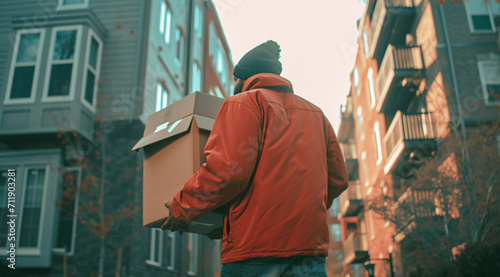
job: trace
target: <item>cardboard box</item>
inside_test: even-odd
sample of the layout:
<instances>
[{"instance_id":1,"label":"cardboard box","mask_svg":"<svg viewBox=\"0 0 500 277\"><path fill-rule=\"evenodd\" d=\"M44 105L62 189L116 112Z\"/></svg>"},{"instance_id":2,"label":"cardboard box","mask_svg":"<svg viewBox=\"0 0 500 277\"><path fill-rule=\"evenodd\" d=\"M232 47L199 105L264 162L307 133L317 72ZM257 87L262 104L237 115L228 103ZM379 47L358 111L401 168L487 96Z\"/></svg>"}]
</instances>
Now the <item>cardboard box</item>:
<instances>
[{"instance_id":1,"label":"cardboard box","mask_svg":"<svg viewBox=\"0 0 500 277\"><path fill-rule=\"evenodd\" d=\"M196 172L200 169L201 164L207 161L203 151L217 114L225 99L223 99L200 92L196 92L187 96L175 103L149 116L145 129L143 138L136 144L132 150L136 151L142 148L144 152L143 181L143 226L159 228L168 217L168 210L164 205L164 201L171 201L174 197L183 187L186 181ZM213 238L220 238L222 233L224 208L220 208L191 223L187 232L203 234Z\"/></svg>"}]
</instances>

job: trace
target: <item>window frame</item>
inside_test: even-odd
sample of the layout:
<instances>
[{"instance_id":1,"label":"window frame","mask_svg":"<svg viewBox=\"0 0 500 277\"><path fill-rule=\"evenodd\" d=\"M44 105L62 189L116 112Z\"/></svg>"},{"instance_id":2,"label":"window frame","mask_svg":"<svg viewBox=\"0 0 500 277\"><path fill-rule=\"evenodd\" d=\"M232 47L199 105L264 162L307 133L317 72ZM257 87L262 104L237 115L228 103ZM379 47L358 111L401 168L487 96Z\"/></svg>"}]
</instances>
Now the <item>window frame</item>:
<instances>
[{"instance_id":1,"label":"window frame","mask_svg":"<svg viewBox=\"0 0 500 277\"><path fill-rule=\"evenodd\" d=\"M79 203L79 196L80 188L82 177L82 169L79 167L67 167L69 168L65 168L65 170L70 171L77 171L76 190L75 200L74 207L75 215L73 215L73 225L71 239L71 244L69 252L67 249L63 248L56 248L58 247L53 248L53 253L62 255L66 254L68 256L74 256L75 252L76 237L77 231L77 225L78 221L77 219L76 212L78 211ZM57 244L57 240L53 243Z\"/></svg>"},{"instance_id":2,"label":"window frame","mask_svg":"<svg viewBox=\"0 0 500 277\"><path fill-rule=\"evenodd\" d=\"M489 99L489 94L487 89L487 85L489 84L500 85L500 78L497 83L493 82L488 82L485 75L487 74L483 68L484 64L492 64L497 66L500 67L500 61L500 60L481 60L477 62L482 91L483 91L483 95L486 106L500 106L500 100L497 102L491 102L487 99ZM500 72L500 68L499 69L499 74Z\"/></svg>"},{"instance_id":3,"label":"window frame","mask_svg":"<svg viewBox=\"0 0 500 277\"><path fill-rule=\"evenodd\" d=\"M175 57L175 61L182 67L185 61L186 49L185 50L186 44L186 37L183 30L181 26L177 26L175 29Z\"/></svg>"},{"instance_id":4,"label":"window frame","mask_svg":"<svg viewBox=\"0 0 500 277\"><path fill-rule=\"evenodd\" d=\"M371 109L375 108L376 104L376 97L374 81L373 74L373 69L370 67L367 72L367 78L369 91L370 107Z\"/></svg>"},{"instance_id":5,"label":"window frame","mask_svg":"<svg viewBox=\"0 0 500 277\"><path fill-rule=\"evenodd\" d=\"M382 142L380 130L380 125L378 121L376 121L374 125L374 131L375 141L377 152L377 159L376 164L379 165L382 163L383 157L382 146Z\"/></svg>"},{"instance_id":6,"label":"window frame","mask_svg":"<svg viewBox=\"0 0 500 277\"><path fill-rule=\"evenodd\" d=\"M494 21L494 17L490 0L486 5L488 12L488 14L492 28L492 30L475 30L474 25L472 21L472 15L469 9L468 4L470 0L465 0L464 3L467 19L469 25L469 29L472 35L473 34L490 34L495 33L497 32L497 28ZM473 0L476 1L478 0Z\"/></svg>"},{"instance_id":7,"label":"window frame","mask_svg":"<svg viewBox=\"0 0 500 277\"><path fill-rule=\"evenodd\" d=\"M41 99L42 103L46 103L63 102L74 101L76 88L77 74L79 67L82 35L83 29L83 25L70 25L66 26L57 26L51 29L51 40L49 48L48 60L47 61L45 78L44 82L43 95ZM75 40L75 51L73 58L73 62L69 94L65 96L48 96L49 89L50 85L50 79L52 72L52 65L54 64L53 57L54 50L57 34L60 31L72 31L76 30L77 32Z\"/></svg>"},{"instance_id":8,"label":"window frame","mask_svg":"<svg viewBox=\"0 0 500 277\"><path fill-rule=\"evenodd\" d=\"M96 111L98 86L100 74L101 60L102 59L103 43L99 37L93 30L89 28L87 38L86 50L84 62L84 69L82 81L81 100L82 104L90 110L95 113ZM94 85L93 98L93 103L89 103L85 98L86 89L88 73L88 69L95 70L90 67L89 61L92 41L92 37L96 40L98 44L98 48L96 64L96 68L94 73L95 77Z\"/></svg>"},{"instance_id":9,"label":"window frame","mask_svg":"<svg viewBox=\"0 0 500 277\"><path fill-rule=\"evenodd\" d=\"M175 262L176 262L175 256L176 248L176 233L174 232L167 232L167 236L168 236L171 242L170 247L170 258L168 262L167 269L167 270L174 271L176 270L176 266Z\"/></svg>"},{"instance_id":10,"label":"window frame","mask_svg":"<svg viewBox=\"0 0 500 277\"><path fill-rule=\"evenodd\" d=\"M147 264L155 266L160 267L162 266L163 256L163 235L164 237L163 230L162 230L158 228L151 228L150 239L150 251L148 259L145 261ZM159 257L155 257L156 250L158 250Z\"/></svg>"},{"instance_id":11,"label":"window frame","mask_svg":"<svg viewBox=\"0 0 500 277\"><path fill-rule=\"evenodd\" d=\"M66 10L81 9L88 8L89 4L89 0L83 0L83 3L79 4L64 4L64 0L58 0L58 5L56 8L57 11Z\"/></svg>"},{"instance_id":12,"label":"window frame","mask_svg":"<svg viewBox=\"0 0 500 277\"><path fill-rule=\"evenodd\" d=\"M169 92L165 89L161 83L158 83L157 86L156 94L155 107L155 112L159 111L165 108L169 105L169 101L170 97ZM165 99L164 97L166 94L166 100L163 99Z\"/></svg>"},{"instance_id":13,"label":"window frame","mask_svg":"<svg viewBox=\"0 0 500 277\"><path fill-rule=\"evenodd\" d=\"M12 57L9 74L7 81L6 93L5 95L4 104L8 105L15 104L31 104L35 103L36 97L36 89L38 85L40 70L41 65L40 65L43 53L43 46L45 42L46 35L46 28L36 28L34 29L26 29L18 30L16 36L14 48L12 55ZM32 88L31 89L31 94L30 98L11 99L12 85L14 77L15 69L17 62L17 57L19 52L19 48L21 40L21 35L26 34L34 34L39 33L40 35L36 57Z\"/></svg>"},{"instance_id":14,"label":"window frame","mask_svg":"<svg viewBox=\"0 0 500 277\"><path fill-rule=\"evenodd\" d=\"M191 88L191 93L193 93L197 91L202 91L202 78L201 67L197 60L194 60L193 63L192 69Z\"/></svg>"}]
</instances>

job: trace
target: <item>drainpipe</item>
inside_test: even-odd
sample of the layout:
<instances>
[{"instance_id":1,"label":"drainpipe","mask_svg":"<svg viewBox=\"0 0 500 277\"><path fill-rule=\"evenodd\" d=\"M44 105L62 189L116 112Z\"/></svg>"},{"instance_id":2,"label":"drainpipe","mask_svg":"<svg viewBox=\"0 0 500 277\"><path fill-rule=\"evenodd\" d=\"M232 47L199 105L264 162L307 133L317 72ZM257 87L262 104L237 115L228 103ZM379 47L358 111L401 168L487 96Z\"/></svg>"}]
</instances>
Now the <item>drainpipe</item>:
<instances>
[{"instance_id":1,"label":"drainpipe","mask_svg":"<svg viewBox=\"0 0 500 277\"><path fill-rule=\"evenodd\" d=\"M192 53L193 33L193 16L194 18L193 12L194 2L199 0L192 0L188 2L188 10L189 8L188 17L188 21L186 39L186 48L185 67L186 65L185 72L185 76L184 80L185 86L185 91L184 93L186 97L192 90L191 86L192 82L189 81L191 80L193 57Z\"/></svg>"},{"instance_id":2,"label":"drainpipe","mask_svg":"<svg viewBox=\"0 0 500 277\"><path fill-rule=\"evenodd\" d=\"M469 151L465 143L467 138L466 133L466 129L465 124L463 119L463 115L461 105L459 99L459 89L457 81L452 49L450 41L448 29L445 15L443 6L439 4L440 17L443 28L444 36L448 57L451 75L453 86L453 92L457 107L458 114L458 118L462 135L462 139L464 142L465 168L464 178L467 185L471 184L470 183L470 168L469 164L470 160ZM475 203L475 199L474 194L471 186L471 194L470 192L471 199L473 206Z\"/></svg>"}]
</instances>

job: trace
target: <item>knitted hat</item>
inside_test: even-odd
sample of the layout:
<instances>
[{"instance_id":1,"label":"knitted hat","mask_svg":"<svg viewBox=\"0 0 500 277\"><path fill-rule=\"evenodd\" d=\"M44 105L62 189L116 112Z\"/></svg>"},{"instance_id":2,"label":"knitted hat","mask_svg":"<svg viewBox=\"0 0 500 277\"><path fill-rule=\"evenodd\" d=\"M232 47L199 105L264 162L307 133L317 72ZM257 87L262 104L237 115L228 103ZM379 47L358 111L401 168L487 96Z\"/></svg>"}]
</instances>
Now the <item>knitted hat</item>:
<instances>
[{"instance_id":1,"label":"knitted hat","mask_svg":"<svg viewBox=\"0 0 500 277\"><path fill-rule=\"evenodd\" d=\"M248 52L243 56L235 67L233 73L235 77L245 80L252 76L256 74L263 73L273 73L279 75L282 71L282 65L279 59L281 50L279 45L275 41L269 40L268 41L254 48Z\"/></svg>"}]
</instances>

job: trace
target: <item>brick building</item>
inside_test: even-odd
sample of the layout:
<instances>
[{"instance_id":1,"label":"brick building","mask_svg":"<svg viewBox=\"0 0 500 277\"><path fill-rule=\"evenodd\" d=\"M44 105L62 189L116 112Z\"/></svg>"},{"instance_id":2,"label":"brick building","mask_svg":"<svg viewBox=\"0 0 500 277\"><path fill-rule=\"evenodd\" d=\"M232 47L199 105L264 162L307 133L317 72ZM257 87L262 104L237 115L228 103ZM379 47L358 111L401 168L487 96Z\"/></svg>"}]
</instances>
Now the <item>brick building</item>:
<instances>
[{"instance_id":1,"label":"brick building","mask_svg":"<svg viewBox=\"0 0 500 277\"><path fill-rule=\"evenodd\" d=\"M492 172L497 163L483 164L475 163L483 153L463 147L458 151L452 147L456 141L475 139L484 135L484 145L491 146L489 160L498 161L498 144L500 140L497 125L499 119L500 89L500 60L498 33L500 14L500 4L494 1L367 0L365 11L359 22L358 50L351 78L351 87L342 110L338 136L342 143L350 180L350 187L339 199L345 276L366 276L363 265L369 262L375 265L375 276L391 276L391 262L394 276L407 276L418 269L417 263L426 263L412 255L420 248L424 248L424 238L437 247L446 239L457 245L469 242L466 230L455 229L462 235L460 239L449 234L468 215L466 209L471 203L456 190L450 196L450 204L443 209L446 190L443 184L447 177L444 168L450 168L455 184L467 183L474 172ZM415 234L440 222L446 222L433 236L420 237L421 245L414 242ZM433 175L422 175L427 163L436 167ZM465 222L477 223L484 212L479 209L474 220ZM459 156L468 163L462 174ZM427 183L438 184L442 184L431 189ZM445 253L451 254L451 249L446 249Z\"/></svg>"},{"instance_id":2,"label":"brick building","mask_svg":"<svg viewBox=\"0 0 500 277\"><path fill-rule=\"evenodd\" d=\"M101 268L103 276L151 276L159 274L170 276L215 276L220 270L220 242L191 234L184 235L142 227L142 153L131 152L131 148L141 138L148 115L195 91L204 91L223 98L231 96L233 83L230 74L233 68L230 51L213 3L208 0L169 0L125 1L63 0L19 1L3 1L0 5L0 91L0 167L2 174L0 182L0 220L6 223L11 214L17 214L15 271L5 268L9 231L5 223L0 227L0 254L2 261L1 272L23 276L98 276ZM16 171L15 212L8 211L8 168Z\"/></svg>"}]
</instances>

